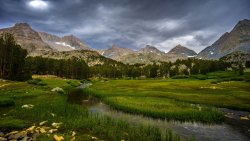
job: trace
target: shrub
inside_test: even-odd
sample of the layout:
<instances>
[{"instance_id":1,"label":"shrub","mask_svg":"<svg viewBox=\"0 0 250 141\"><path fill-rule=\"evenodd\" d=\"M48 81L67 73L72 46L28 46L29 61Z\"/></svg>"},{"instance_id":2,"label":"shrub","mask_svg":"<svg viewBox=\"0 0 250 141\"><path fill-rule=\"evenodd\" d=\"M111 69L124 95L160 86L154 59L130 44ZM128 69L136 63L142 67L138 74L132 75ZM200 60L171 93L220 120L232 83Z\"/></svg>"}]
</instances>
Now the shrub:
<instances>
[{"instance_id":1,"label":"shrub","mask_svg":"<svg viewBox=\"0 0 250 141\"><path fill-rule=\"evenodd\" d=\"M246 78L248 79L245 79L246 82L250 82L250 78Z\"/></svg>"},{"instance_id":2,"label":"shrub","mask_svg":"<svg viewBox=\"0 0 250 141\"><path fill-rule=\"evenodd\" d=\"M27 81L28 84L32 84L36 85L40 82L43 81L39 78L34 78L36 79L31 79Z\"/></svg>"},{"instance_id":3,"label":"shrub","mask_svg":"<svg viewBox=\"0 0 250 141\"><path fill-rule=\"evenodd\" d=\"M218 84L218 81L212 81L209 83L214 84Z\"/></svg>"},{"instance_id":4,"label":"shrub","mask_svg":"<svg viewBox=\"0 0 250 141\"><path fill-rule=\"evenodd\" d=\"M170 78L174 79L183 79L190 78L186 75L177 75Z\"/></svg>"},{"instance_id":5,"label":"shrub","mask_svg":"<svg viewBox=\"0 0 250 141\"><path fill-rule=\"evenodd\" d=\"M73 87L76 87L80 85L80 82L79 81L71 80L66 82Z\"/></svg>"},{"instance_id":6,"label":"shrub","mask_svg":"<svg viewBox=\"0 0 250 141\"><path fill-rule=\"evenodd\" d=\"M15 130L22 129L26 127L27 127L27 125L24 121L19 119L15 119L11 117L6 117L4 118L0 118L0 130L5 131Z\"/></svg>"},{"instance_id":7,"label":"shrub","mask_svg":"<svg viewBox=\"0 0 250 141\"><path fill-rule=\"evenodd\" d=\"M198 76L197 79L202 80L206 80L208 78L205 76Z\"/></svg>"},{"instance_id":8,"label":"shrub","mask_svg":"<svg viewBox=\"0 0 250 141\"><path fill-rule=\"evenodd\" d=\"M1 98L0 101L0 107L8 107L16 105L15 104L14 100L13 99L5 98Z\"/></svg>"},{"instance_id":9,"label":"shrub","mask_svg":"<svg viewBox=\"0 0 250 141\"><path fill-rule=\"evenodd\" d=\"M232 76L231 81L243 81L245 79L241 77L233 77Z\"/></svg>"},{"instance_id":10,"label":"shrub","mask_svg":"<svg viewBox=\"0 0 250 141\"><path fill-rule=\"evenodd\" d=\"M222 78L221 81L227 81L225 82L232 80L229 78Z\"/></svg>"},{"instance_id":11,"label":"shrub","mask_svg":"<svg viewBox=\"0 0 250 141\"><path fill-rule=\"evenodd\" d=\"M199 75L193 75L190 77L201 80L205 80L209 78L205 75L197 74Z\"/></svg>"},{"instance_id":12,"label":"shrub","mask_svg":"<svg viewBox=\"0 0 250 141\"><path fill-rule=\"evenodd\" d=\"M42 81L41 81L37 83L37 85L44 86L48 85L47 84L46 82Z\"/></svg>"}]
</instances>

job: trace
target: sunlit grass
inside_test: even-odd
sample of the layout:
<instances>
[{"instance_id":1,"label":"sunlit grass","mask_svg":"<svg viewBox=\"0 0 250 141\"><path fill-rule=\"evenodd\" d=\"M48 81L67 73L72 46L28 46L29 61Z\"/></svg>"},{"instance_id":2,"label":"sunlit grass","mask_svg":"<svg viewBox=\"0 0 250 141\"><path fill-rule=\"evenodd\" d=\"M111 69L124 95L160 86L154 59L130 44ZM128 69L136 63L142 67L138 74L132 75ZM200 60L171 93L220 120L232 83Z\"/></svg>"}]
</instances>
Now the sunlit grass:
<instances>
[{"instance_id":1,"label":"sunlit grass","mask_svg":"<svg viewBox=\"0 0 250 141\"><path fill-rule=\"evenodd\" d=\"M4 82L0 81L0 85L9 84L4 86L0 90L0 94L1 98L12 99L15 103L15 105L4 107L0 106L0 130L2 131L21 130L32 125L37 124L42 121L48 121L48 125L54 122L62 122L63 124L59 129L58 134L63 135L67 139L71 130L76 131L76 140L92 140L91 137L96 135L99 139L110 140L152 141L162 140L167 137L160 132L159 129L153 127L136 125L138 126L129 125L127 122L120 120L115 120L107 116L101 116L97 114L93 114L88 112L88 110L84 108L79 105L69 104L67 101L67 92L71 90L75 87L69 82L70 80L58 78L51 78L43 77L42 80L48 84L45 86L35 85L24 82L10 82L12 81ZM59 94L50 90L55 87L59 87L63 88L66 92L65 94ZM21 106L25 104L31 104L35 106L31 109L26 109ZM38 140L52 140L54 139L45 136L41 136ZM178 135L174 134L177 138L174 140L179 141Z\"/></svg>"},{"instance_id":2,"label":"sunlit grass","mask_svg":"<svg viewBox=\"0 0 250 141\"><path fill-rule=\"evenodd\" d=\"M210 84L214 79L201 80L189 78L190 79L177 79L155 80L112 80L105 82L95 82L94 85L86 91L95 96L103 99L108 104L117 109L132 113L135 113L158 118L163 118L184 121L199 121L207 123L215 123L223 121L223 114L219 112L214 107L222 107L240 110L250 111L250 83L243 81L228 81L215 84ZM210 77L217 78L220 74L224 78L231 75L230 73L222 75L220 71L216 73L207 75ZM195 104L197 106L190 106ZM200 109L196 107L202 107Z\"/></svg>"}]
</instances>

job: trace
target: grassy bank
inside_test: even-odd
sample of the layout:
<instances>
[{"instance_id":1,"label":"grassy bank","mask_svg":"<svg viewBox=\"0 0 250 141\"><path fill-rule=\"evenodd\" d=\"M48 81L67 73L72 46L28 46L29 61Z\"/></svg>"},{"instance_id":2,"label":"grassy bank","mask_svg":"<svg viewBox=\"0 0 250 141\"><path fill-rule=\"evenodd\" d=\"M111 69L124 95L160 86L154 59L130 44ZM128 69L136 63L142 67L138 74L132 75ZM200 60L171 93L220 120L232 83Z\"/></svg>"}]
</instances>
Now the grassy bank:
<instances>
[{"instance_id":1,"label":"grassy bank","mask_svg":"<svg viewBox=\"0 0 250 141\"><path fill-rule=\"evenodd\" d=\"M71 131L76 131L76 140L92 140L92 137L97 137L97 140L116 140L147 141L145 140L153 141L164 140L173 136L175 140L180 140L180 137L172 133L164 135L157 128L142 126L133 126L123 121L112 119L106 116L101 116L89 113L88 110L78 105L69 104L67 101L67 92L74 88L76 83L72 82L69 83L69 80L58 78L41 78L42 84L44 85L34 84L29 84L25 82L0 81L0 98L1 96L0 105L0 131L7 132L14 130L23 130L33 125L37 125L43 121L48 121L47 125L51 125L54 121L57 123L62 122L61 126L56 134L64 136L66 140L69 140ZM53 92L50 90L56 87L61 87L66 92L62 93ZM47 137L46 134L38 137L38 140L53 140L53 136ZM29 109L21 107L26 104L34 105L34 107ZM166 133L170 133L169 129Z\"/></svg>"},{"instance_id":2,"label":"grassy bank","mask_svg":"<svg viewBox=\"0 0 250 141\"><path fill-rule=\"evenodd\" d=\"M201 79L203 80L193 78L181 79L153 80L112 80L104 82L97 82L86 91L91 94L104 100L108 104L115 108L126 112L135 113L158 118L166 118L170 120L191 121L197 121L205 123L220 123L224 120L223 114L213 107L222 107L240 110L250 111L250 86L249 88L250 83L245 81L231 81L233 80L222 81L222 77L225 80L230 76L235 77L230 74L224 73L224 77L219 71L218 73L208 74L206 79ZM214 84L210 82L221 80L221 82Z\"/></svg>"}]
</instances>

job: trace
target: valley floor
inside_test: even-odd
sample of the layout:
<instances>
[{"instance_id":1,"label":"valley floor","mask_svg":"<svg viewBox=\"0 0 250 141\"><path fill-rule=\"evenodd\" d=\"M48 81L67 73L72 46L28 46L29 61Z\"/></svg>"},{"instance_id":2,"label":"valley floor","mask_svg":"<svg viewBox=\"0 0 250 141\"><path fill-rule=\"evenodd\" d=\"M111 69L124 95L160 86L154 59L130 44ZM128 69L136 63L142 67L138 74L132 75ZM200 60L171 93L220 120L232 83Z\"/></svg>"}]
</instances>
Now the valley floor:
<instances>
[{"instance_id":1,"label":"valley floor","mask_svg":"<svg viewBox=\"0 0 250 141\"><path fill-rule=\"evenodd\" d=\"M148 140L152 141L163 140L185 140L168 129L163 135L157 128L143 126L134 126L122 120L115 120L110 117L91 113L85 108L79 105L68 103L68 93L74 91L74 88L80 85L80 81L74 80L64 79L56 77L48 77L36 76L40 82L28 81L30 82L17 82L0 80L0 132L4 133L0 137L6 137L6 134L13 130L29 132L28 128L34 125L34 132L40 133L36 140L53 140L55 135L62 136L67 140L75 139L80 140L139 140L144 141ZM219 110L217 107L237 110L250 111L250 83L245 81L236 81L235 77L229 78L220 78L226 73L220 72L208 74L206 80L200 80L195 77L186 79L155 79L133 80L104 80L92 81L93 85L78 94L86 94L99 98L104 102L114 108L125 112L170 120L198 122L209 124L217 124L225 121L224 113ZM249 121L250 115L246 116L239 115L239 119L243 121ZM49 133L51 129L58 129L53 133ZM39 125L42 121L47 121L45 124ZM244 78L249 76L249 74L244 74ZM45 129L44 133L41 132L41 128ZM53 126L58 122L60 126ZM73 131L77 134L72 136Z\"/></svg>"}]
</instances>

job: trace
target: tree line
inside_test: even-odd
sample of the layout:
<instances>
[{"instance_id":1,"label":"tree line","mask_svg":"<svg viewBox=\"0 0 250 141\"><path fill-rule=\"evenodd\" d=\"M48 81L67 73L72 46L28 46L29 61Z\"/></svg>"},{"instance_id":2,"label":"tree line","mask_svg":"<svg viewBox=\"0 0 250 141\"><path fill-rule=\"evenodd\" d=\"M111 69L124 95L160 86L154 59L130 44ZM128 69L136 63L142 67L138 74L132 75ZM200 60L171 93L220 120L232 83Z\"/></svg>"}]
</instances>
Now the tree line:
<instances>
[{"instance_id":1,"label":"tree line","mask_svg":"<svg viewBox=\"0 0 250 141\"><path fill-rule=\"evenodd\" d=\"M219 71L224 71L229 67L233 68L237 71L242 72L243 67L242 62L236 65L222 60L203 60L192 58L193 59L179 60L179 59L174 62L156 62L152 64L125 64L109 59L101 58L103 64L99 64L92 66L88 66L86 62L82 59L77 58L73 57L69 59L56 59L39 57L26 57L28 52L24 49L22 49L20 45L16 44L14 37L10 33L5 33L0 36L0 78L8 79L13 80L26 80L31 78L31 74L48 75L55 75L61 77L76 79L86 79L92 77L117 78L122 78L126 77L135 78L141 77L148 78L155 78L160 77L167 78L172 77L178 75L187 75L206 74L210 72ZM248 60L244 66L246 67L250 67L250 63Z\"/></svg>"},{"instance_id":2,"label":"tree line","mask_svg":"<svg viewBox=\"0 0 250 141\"><path fill-rule=\"evenodd\" d=\"M25 57L27 56L27 52L26 50L21 48L21 46L16 43L14 38L12 34L8 33L3 33L5 34L0 35L0 78L11 80L26 80L31 78L31 74L30 73L27 65L25 61Z\"/></svg>"},{"instance_id":3,"label":"tree line","mask_svg":"<svg viewBox=\"0 0 250 141\"><path fill-rule=\"evenodd\" d=\"M64 77L74 79L85 79L88 77L89 73L89 68L87 64L86 64L84 60L79 59L75 57L73 57L69 59L58 59L44 58L39 56L37 57L27 57L26 59L26 63L30 66L30 70L32 74L45 75L49 74L50 75L55 75L60 77Z\"/></svg>"},{"instance_id":4,"label":"tree line","mask_svg":"<svg viewBox=\"0 0 250 141\"><path fill-rule=\"evenodd\" d=\"M206 74L210 72L219 71L225 71L229 66L230 68L230 63L224 62L225 61L213 60L208 60L192 59L188 59L186 60L178 60L174 62L160 62L146 65L144 64L135 64L131 65L127 64L115 64L105 63L102 65L97 65L90 67L90 76L93 77L98 76L102 77L115 78L130 77L135 78L139 77L152 78L163 77L165 78L174 76L179 75L189 75L202 74Z\"/></svg>"}]
</instances>

